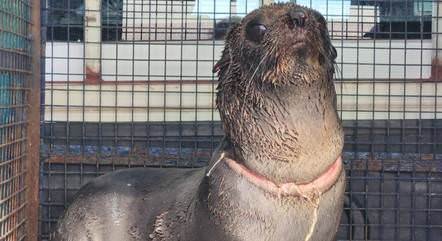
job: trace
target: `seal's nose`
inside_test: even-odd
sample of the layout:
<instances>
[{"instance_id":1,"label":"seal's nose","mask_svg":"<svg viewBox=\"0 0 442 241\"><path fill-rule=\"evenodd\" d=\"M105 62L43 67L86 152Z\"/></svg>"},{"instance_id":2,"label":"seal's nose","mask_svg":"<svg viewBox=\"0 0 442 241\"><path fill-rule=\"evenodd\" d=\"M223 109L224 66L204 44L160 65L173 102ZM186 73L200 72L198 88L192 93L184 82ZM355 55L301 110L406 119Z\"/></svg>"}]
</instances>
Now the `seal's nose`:
<instances>
[{"instance_id":1,"label":"seal's nose","mask_svg":"<svg viewBox=\"0 0 442 241\"><path fill-rule=\"evenodd\" d=\"M289 12L289 15L294 25L301 28L305 26L305 21L306 23L307 18L306 14L301 10L294 10Z\"/></svg>"}]
</instances>

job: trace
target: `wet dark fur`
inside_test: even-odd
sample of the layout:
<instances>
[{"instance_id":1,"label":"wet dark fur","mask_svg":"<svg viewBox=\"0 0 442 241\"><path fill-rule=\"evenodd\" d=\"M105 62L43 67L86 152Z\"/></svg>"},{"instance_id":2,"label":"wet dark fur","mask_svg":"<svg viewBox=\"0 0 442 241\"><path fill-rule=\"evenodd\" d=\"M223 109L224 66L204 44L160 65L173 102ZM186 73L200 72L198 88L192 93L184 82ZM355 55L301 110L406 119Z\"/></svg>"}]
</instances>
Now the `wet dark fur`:
<instances>
[{"instance_id":1,"label":"wet dark fur","mask_svg":"<svg viewBox=\"0 0 442 241\"><path fill-rule=\"evenodd\" d=\"M217 104L220 111L226 137L214 154L209 166L213 171L208 177L205 170L154 169L148 168L123 170L99 177L82 188L58 224L52 240L61 241L249 241L331 241L337 229L342 210L344 187L344 172L332 188L313 201L300 197L282 197L270 194L255 186L233 171L223 162L216 164L221 154L226 154L242 162L251 169L262 174L275 181L310 181L322 173L336 158L342 150L342 129L336 112L335 93L332 81L336 52L330 43L324 19L317 12L291 4L276 4L259 9L250 14L229 32L222 57L216 66L220 76L218 89ZM244 28L253 21L265 21L268 30L261 45L246 39ZM303 10L307 15L304 38L300 30L292 26L286 14L293 10Z\"/></svg>"},{"instance_id":2,"label":"wet dark fur","mask_svg":"<svg viewBox=\"0 0 442 241\"><path fill-rule=\"evenodd\" d=\"M236 157L253 169L276 181L295 181L310 180L320 173L335 160L342 150L342 130L336 111L335 89L332 80L336 55L336 51L331 44L324 18L315 11L308 9L306 25L303 30L290 29L288 16L285 14L288 8L298 8L294 5L281 5L275 4L251 13L239 24L233 27L227 37L226 46L219 64L220 65L217 104L227 138L233 144ZM246 40L244 28L256 19L266 19L268 30L261 45ZM290 47L300 42L296 48Z\"/></svg>"}]
</instances>

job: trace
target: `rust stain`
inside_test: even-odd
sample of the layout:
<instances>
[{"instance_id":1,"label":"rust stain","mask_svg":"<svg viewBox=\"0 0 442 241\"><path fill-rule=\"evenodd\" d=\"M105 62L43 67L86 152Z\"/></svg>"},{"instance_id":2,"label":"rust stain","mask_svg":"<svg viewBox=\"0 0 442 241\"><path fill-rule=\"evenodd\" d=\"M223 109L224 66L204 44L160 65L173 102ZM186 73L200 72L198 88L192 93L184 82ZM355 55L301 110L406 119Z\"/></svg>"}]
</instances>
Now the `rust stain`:
<instances>
[{"instance_id":1,"label":"rust stain","mask_svg":"<svg viewBox=\"0 0 442 241\"><path fill-rule=\"evenodd\" d=\"M431 75L430 80L439 82L442 81L442 60L436 57L432 60L431 71Z\"/></svg>"},{"instance_id":2,"label":"rust stain","mask_svg":"<svg viewBox=\"0 0 442 241\"><path fill-rule=\"evenodd\" d=\"M44 164L93 164L126 166L130 163L133 166L161 166L164 160L176 159L179 162L187 159L182 157L184 160L180 160L180 157L175 155L153 156L146 153L142 154L133 154L129 157L115 156L97 156L68 155L56 154L44 159ZM436 158L434 155L423 155L420 160L410 160L400 159L396 160L390 159L379 160L381 159L355 160L351 160L349 163L345 164L345 169L355 171L370 171L377 172L381 171L390 172L395 172L399 171L404 172L442 172L442 168L439 164L441 160ZM208 153L194 153L192 158L206 159L210 158L211 153L207 152Z\"/></svg>"},{"instance_id":3,"label":"rust stain","mask_svg":"<svg viewBox=\"0 0 442 241\"><path fill-rule=\"evenodd\" d=\"M101 77L101 73L100 72L96 72L89 67L86 67L86 75L85 77L84 84L96 85L102 83L100 82L104 82L103 81Z\"/></svg>"}]
</instances>

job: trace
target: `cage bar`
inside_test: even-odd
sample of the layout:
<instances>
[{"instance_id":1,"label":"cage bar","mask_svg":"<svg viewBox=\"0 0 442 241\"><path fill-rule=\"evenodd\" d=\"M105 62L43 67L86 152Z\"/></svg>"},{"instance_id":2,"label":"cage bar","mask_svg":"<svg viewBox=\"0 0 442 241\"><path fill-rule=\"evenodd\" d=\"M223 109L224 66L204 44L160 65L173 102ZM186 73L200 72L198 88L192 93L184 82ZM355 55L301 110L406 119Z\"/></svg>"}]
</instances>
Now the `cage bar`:
<instances>
[{"instance_id":1,"label":"cage bar","mask_svg":"<svg viewBox=\"0 0 442 241\"><path fill-rule=\"evenodd\" d=\"M43 81L41 74L41 58L42 54L41 29L41 4L40 0L31 0L31 23L30 30L31 41L30 45L31 49L30 53L32 57L31 62L30 69L33 73L28 78L26 86L28 88L27 97L27 103L28 107L26 115L27 122L26 131L27 140L26 145L26 175L25 179L26 187L26 203L27 201L26 214L27 221L26 224L26 240L31 241L35 241L39 240L39 215L40 199L39 195L40 183L40 146L41 98L41 81Z\"/></svg>"}]
</instances>

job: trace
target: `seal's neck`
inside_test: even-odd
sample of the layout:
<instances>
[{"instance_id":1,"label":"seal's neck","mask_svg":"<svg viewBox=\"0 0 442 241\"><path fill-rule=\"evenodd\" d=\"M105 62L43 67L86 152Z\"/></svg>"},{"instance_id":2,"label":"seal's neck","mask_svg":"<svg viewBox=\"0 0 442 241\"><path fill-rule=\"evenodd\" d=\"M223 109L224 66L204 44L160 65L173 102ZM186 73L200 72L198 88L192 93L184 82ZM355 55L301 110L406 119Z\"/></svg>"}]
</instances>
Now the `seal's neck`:
<instances>
[{"instance_id":1,"label":"seal's neck","mask_svg":"<svg viewBox=\"0 0 442 241\"><path fill-rule=\"evenodd\" d=\"M337 220L334 216L340 216L340 212L330 209L329 203L339 202L336 208L341 205L339 199L333 199L341 195L343 191L343 174L342 161L339 156L324 172L307 182L279 183L268 178L256 171L245 166L232 155L229 144L224 140L214 154L209 165L204 184L201 185L199 198L197 203L198 207L193 217L199 218L195 226L205 233L211 228L210 232L228 233L229 238L215 240L310 240L306 237L315 230L316 221L306 222L304 220L314 220L318 214L321 219L325 217L331 222L324 222L328 225L332 224ZM319 207L328 209L326 214L318 212ZM325 240L316 238L313 240Z\"/></svg>"},{"instance_id":2,"label":"seal's neck","mask_svg":"<svg viewBox=\"0 0 442 241\"><path fill-rule=\"evenodd\" d=\"M309 198L313 195L325 193L327 191L337 182L342 170L342 160L340 155L333 164L328 167L328 169L315 179L308 182L300 183L295 183L291 182L287 183L276 183L268 179L264 176L249 169L240 163L227 157L223 158L229 168L233 170L236 174L241 176L254 185L260 188L266 192L278 196L293 196Z\"/></svg>"},{"instance_id":3,"label":"seal's neck","mask_svg":"<svg viewBox=\"0 0 442 241\"><path fill-rule=\"evenodd\" d=\"M302 84L264 89L260 89L251 85L247 91L238 92L239 90L227 84L223 85L218 94L217 100L224 128L228 140L232 143L235 160L242 162L247 167L275 182L305 182L313 179L325 171L336 159L342 150L343 140L342 130L335 106L335 91L332 81L312 80L310 85L304 81Z\"/></svg>"}]
</instances>

